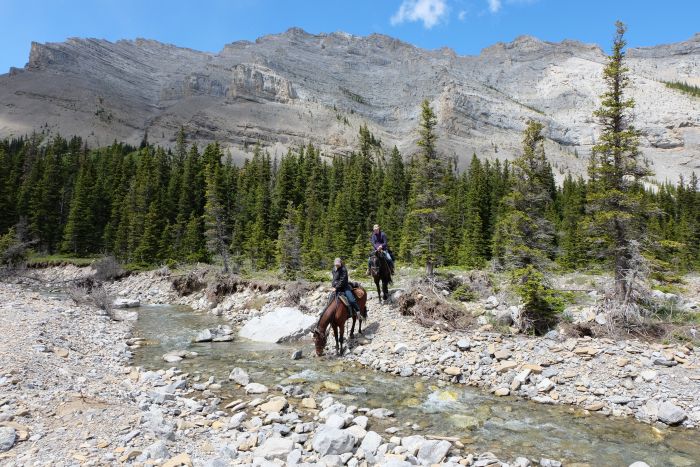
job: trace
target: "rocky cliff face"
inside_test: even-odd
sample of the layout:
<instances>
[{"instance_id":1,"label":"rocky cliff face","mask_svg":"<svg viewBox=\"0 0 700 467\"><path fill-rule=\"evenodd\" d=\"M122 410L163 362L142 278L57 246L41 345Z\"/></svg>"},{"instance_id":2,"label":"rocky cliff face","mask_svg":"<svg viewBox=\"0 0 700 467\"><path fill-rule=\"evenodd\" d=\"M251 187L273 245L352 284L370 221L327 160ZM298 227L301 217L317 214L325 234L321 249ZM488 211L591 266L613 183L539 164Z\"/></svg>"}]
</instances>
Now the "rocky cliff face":
<instances>
[{"instance_id":1,"label":"rocky cliff face","mask_svg":"<svg viewBox=\"0 0 700 467\"><path fill-rule=\"evenodd\" d=\"M138 143L147 131L150 142L170 145L179 127L185 126L189 139L204 142L219 140L238 157L245 157L244 146L259 141L276 154L291 146L314 142L330 154L353 149L358 128L365 121L386 146L397 145L406 155L414 151L420 101L429 99L438 113L441 150L465 163L473 152L484 158L512 158L519 152L521 133L528 119L538 119L546 125L548 155L559 173L584 173L588 153L599 132L592 115L604 86L601 77L605 56L600 47L569 40L554 44L523 35L511 43L497 43L476 56L458 56L451 49L423 50L381 34L359 37L343 33L313 35L294 28L282 34L228 44L216 55L146 40L108 42L94 39L70 39L64 43L33 44L28 64L0 77L0 136L25 134L34 130L82 135L92 145L104 145L115 139ZM700 84L700 34L683 43L628 50L637 126L642 130L644 151L660 179L676 179L678 175L700 167L700 99L666 87L662 81L681 81Z\"/></svg>"}]
</instances>

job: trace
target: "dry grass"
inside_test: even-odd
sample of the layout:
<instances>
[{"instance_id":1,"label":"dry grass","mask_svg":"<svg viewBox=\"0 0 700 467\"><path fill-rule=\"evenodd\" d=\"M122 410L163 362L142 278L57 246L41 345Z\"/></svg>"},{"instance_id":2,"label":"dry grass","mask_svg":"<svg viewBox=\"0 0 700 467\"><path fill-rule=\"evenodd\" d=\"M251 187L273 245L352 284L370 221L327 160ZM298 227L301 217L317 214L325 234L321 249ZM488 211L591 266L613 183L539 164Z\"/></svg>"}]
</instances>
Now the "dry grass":
<instances>
[{"instance_id":1,"label":"dry grass","mask_svg":"<svg viewBox=\"0 0 700 467\"><path fill-rule=\"evenodd\" d=\"M401 296L398 301L399 310L403 316L413 316L416 322L426 327L441 326L451 329L464 329L470 327L473 323L471 315L467 313L465 308L434 293L430 289L422 288L411 288L411 291Z\"/></svg>"}]
</instances>

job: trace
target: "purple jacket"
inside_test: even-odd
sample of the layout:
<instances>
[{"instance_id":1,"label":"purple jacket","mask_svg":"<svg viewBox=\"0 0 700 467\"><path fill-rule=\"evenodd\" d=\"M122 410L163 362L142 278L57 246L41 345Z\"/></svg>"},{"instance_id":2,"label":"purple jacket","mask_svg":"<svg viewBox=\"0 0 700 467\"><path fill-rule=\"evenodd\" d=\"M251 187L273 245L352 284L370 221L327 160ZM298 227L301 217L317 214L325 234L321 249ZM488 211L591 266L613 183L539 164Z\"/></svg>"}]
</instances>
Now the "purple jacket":
<instances>
[{"instance_id":1,"label":"purple jacket","mask_svg":"<svg viewBox=\"0 0 700 467\"><path fill-rule=\"evenodd\" d=\"M388 248L388 242L386 234L380 230L378 234L373 232L371 238L371 242L375 250L376 250L381 246L385 252Z\"/></svg>"}]
</instances>

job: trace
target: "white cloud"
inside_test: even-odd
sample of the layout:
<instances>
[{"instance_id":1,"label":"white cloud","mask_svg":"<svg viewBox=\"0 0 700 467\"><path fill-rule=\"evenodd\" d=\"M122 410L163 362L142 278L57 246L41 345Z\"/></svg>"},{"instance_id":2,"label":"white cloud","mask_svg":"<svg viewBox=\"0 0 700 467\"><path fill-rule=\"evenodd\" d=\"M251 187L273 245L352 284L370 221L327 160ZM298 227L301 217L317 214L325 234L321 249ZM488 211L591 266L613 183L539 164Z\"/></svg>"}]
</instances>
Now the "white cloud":
<instances>
[{"instance_id":1,"label":"white cloud","mask_svg":"<svg viewBox=\"0 0 700 467\"><path fill-rule=\"evenodd\" d=\"M464 21L465 20L467 15L467 11L465 10L460 10L458 14L458 18L460 21Z\"/></svg>"},{"instance_id":2,"label":"white cloud","mask_svg":"<svg viewBox=\"0 0 700 467\"><path fill-rule=\"evenodd\" d=\"M403 23L407 21L410 22L422 21L425 28L430 29L436 25L447 16L448 10L446 0L403 0L398 10L390 19L391 24L395 25Z\"/></svg>"},{"instance_id":3,"label":"white cloud","mask_svg":"<svg viewBox=\"0 0 700 467\"><path fill-rule=\"evenodd\" d=\"M511 5L530 5L538 2L540 0L487 0L488 4L488 8L491 13L498 13L502 8L504 4Z\"/></svg>"}]
</instances>

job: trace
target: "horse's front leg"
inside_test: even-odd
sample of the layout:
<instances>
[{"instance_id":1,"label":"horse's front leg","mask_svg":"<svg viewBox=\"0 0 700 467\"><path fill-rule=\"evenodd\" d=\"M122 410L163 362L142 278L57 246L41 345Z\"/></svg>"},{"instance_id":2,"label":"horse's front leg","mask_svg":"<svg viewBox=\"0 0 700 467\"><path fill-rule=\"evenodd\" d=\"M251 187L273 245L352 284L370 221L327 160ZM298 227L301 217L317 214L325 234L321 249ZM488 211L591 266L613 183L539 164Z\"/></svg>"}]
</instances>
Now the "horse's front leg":
<instances>
[{"instance_id":1,"label":"horse's front leg","mask_svg":"<svg viewBox=\"0 0 700 467\"><path fill-rule=\"evenodd\" d=\"M349 338L352 339L354 338L354 332L356 320L356 319L353 315L352 320L352 324L350 332L350 334ZM361 327L361 324L360 325Z\"/></svg>"},{"instance_id":2,"label":"horse's front leg","mask_svg":"<svg viewBox=\"0 0 700 467\"><path fill-rule=\"evenodd\" d=\"M344 349L343 345L344 341L344 332L345 324L343 321L343 323L339 325L340 329L340 348L338 352L338 355L343 355Z\"/></svg>"},{"instance_id":3,"label":"horse's front leg","mask_svg":"<svg viewBox=\"0 0 700 467\"><path fill-rule=\"evenodd\" d=\"M339 350L339 343L338 326L334 324L333 323L333 328L336 346L336 352L340 351Z\"/></svg>"},{"instance_id":4,"label":"horse's front leg","mask_svg":"<svg viewBox=\"0 0 700 467\"><path fill-rule=\"evenodd\" d=\"M380 283L378 279L376 281L375 279L376 289L377 287L378 298L381 304L381 292Z\"/></svg>"},{"instance_id":5,"label":"horse's front leg","mask_svg":"<svg viewBox=\"0 0 700 467\"><path fill-rule=\"evenodd\" d=\"M384 280L382 284L383 288L383 294L384 292L383 300L386 301L387 301L388 297L388 281Z\"/></svg>"}]
</instances>

